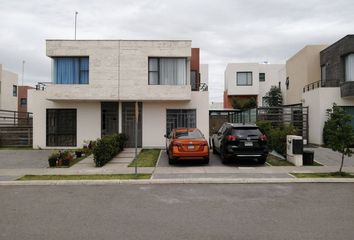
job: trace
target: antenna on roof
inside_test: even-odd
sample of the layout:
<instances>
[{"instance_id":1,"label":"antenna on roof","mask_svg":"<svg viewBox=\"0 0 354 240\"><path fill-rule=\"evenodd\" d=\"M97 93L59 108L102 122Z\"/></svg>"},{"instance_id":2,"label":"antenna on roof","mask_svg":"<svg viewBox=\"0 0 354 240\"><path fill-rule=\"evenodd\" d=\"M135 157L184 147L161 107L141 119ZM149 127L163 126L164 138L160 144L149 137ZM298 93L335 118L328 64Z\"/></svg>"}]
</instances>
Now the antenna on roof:
<instances>
[{"instance_id":1,"label":"antenna on roof","mask_svg":"<svg viewBox=\"0 0 354 240\"><path fill-rule=\"evenodd\" d=\"M77 17L78 13L79 12L75 11L75 34L74 38L76 41L76 36L77 22Z\"/></svg>"}]
</instances>

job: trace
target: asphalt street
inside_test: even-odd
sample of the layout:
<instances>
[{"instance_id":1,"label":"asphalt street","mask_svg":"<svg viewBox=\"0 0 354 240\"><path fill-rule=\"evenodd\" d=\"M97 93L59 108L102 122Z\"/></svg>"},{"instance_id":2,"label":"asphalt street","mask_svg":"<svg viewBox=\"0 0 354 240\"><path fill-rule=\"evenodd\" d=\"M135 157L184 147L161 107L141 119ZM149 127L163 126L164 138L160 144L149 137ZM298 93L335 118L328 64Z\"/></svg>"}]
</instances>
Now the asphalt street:
<instances>
[{"instance_id":1,"label":"asphalt street","mask_svg":"<svg viewBox=\"0 0 354 240\"><path fill-rule=\"evenodd\" d=\"M60 186L0 186L1 213L0 224L0 239L53 239L145 239L282 239L342 239L353 239L354 231L354 183L337 184L304 184L186 184L142 185Z\"/></svg>"}]
</instances>

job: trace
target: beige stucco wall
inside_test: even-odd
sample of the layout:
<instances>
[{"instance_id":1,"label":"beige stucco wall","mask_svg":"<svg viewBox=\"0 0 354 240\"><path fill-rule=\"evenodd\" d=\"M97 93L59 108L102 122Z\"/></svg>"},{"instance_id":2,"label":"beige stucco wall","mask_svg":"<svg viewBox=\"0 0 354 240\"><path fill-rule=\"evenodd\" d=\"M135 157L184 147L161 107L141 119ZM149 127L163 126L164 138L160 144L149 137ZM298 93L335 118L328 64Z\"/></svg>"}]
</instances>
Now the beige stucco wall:
<instances>
[{"instance_id":1,"label":"beige stucco wall","mask_svg":"<svg viewBox=\"0 0 354 240\"><path fill-rule=\"evenodd\" d=\"M200 67L200 82L203 83L209 84L209 65L207 64L201 64Z\"/></svg>"},{"instance_id":2,"label":"beige stucco wall","mask_svg":"<svg viewBox=\"0 0 354 240\"><path fill-rule=\"evenodd\" d=\"M57 100L71 99L76 100L142 100L191 100L190 73L191 41L187 40L175 41L151 41L117 40L94 41L47 40L47 56L53 57L58 56L89 56L89 85L49 85L47 89L48 93L48 99ZM187 57L187 84L183 86L148 85L148 57Z\"/></svg>"},{"instance_id":3,"label":"beige stucco wall","mask_svg":"<svg viewBox=\"0 0 354 240\"><path fill-rule=\"evenodd\" d=\"M45 99L45 91L28 90L28 111L33 113L33 148L46 148L46 109L51 108L73 108L77 109L77 147L82 147L85 140L94 140L101 137L101 111L100 102L78 101L58 101L54 102ZM53 146L48 148L54 148ZM68 146L63 148L69 148Z\"/></svg>"},{"instance_id":4,"label":"beige stucco wall","mask_svg":"<svg viewBox=\"0 0 354 240\"><path fill-rule=\"evenodd\" d=\"M2 110L6 110L17 111L17 96L13 96L13 85L18 85L18 75L15 73L5 70L4 70L2 65L0 65L0 79L1 83L0 96L0 109Z\"/></svg>"},{"instance_id":5,"label":"beige stucco wall","mask_svg":"<svg viewBox=\"0 0 354 240\"><path fill-rule=\"evenodd\" d=\"M331 108L333 103L335 103L339 106L354 106L354 99L349 99L341 98L340 93L340 88L338 87L336 88L318 88L304 93L302 97L303 97L303 106L309 106L309 142L315 144L323 144L323 140L322 137L324 124L327 119L326 109Z\"/></svg>"},{"instance_id":6,"label":"beige stucco wall","mask_svg":"<svg viewBox=\"0 0 354 240\"><path fill-rule=\"evenodd\" d=\"M166 109L196 109L197 126L202 132L207 140L209 140L209 110L208 106L209 96L208 92L192 92L192 100L184 102L143 102L143 147L165 147L165 138L163 137L166 131Z\"/></svg>"},{"instance_id":7,"label":"beige stucco wall","mask_svg":"<svg viewBox=\"0 0 354 240\"><path fill-rule=\"evenodd\" d=\"M320 60L320 51L326 48L329 45L307 45L293 56L287 60L286 65L286 75L289 79L289 88L286 92L285 104L296 104L301 103L302 97L303 87L310 83L318 81L321 79Z\"/></svg>"}]
</instances>

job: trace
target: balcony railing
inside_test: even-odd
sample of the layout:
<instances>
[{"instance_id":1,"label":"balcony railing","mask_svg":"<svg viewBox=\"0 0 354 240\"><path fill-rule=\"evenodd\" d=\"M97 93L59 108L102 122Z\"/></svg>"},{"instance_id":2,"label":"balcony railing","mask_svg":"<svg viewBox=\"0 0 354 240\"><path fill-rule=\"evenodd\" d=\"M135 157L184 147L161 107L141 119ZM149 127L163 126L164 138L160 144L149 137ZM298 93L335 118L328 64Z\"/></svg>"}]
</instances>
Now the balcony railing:
<instances>
[{"instance_id":1,"label":"balcony railing","mask_svg":"<svg viewBox=\"0 0 354 240\"><path fill-rule=\"evenodd\" d=\"M302 88L304 93L318 88L329 87L339 87L340 85L340 81L336 79L334 80L328 80L324 81L320 80L309 84Z\"/></svg>"}]
</instances>

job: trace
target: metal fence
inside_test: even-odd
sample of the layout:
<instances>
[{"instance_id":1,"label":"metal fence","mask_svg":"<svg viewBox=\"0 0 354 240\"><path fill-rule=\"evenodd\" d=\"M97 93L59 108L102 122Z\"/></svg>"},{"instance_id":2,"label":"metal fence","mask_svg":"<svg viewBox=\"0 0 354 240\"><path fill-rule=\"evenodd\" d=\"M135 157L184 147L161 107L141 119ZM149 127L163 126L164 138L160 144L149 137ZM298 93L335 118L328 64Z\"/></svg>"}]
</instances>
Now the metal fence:
<instances>
[{"instance_id":1,"label":"metal fence","mask_svg":"<svg viewBox=\"0 0 354 240\"><path fill-rule=\"evenodd\" d=\"M209 113L210 131L210 135L216 133L217 131L224 122L239 123L255 123L260 120L271 121L273 126L289 125L292 124L298 131L298 135L304 136L302 138L308 140L308 107L303 107L300 105L295 106L269 107L261 107L257 108L249 109L242 111L233 110L215 111L211 110Z\"/></svg>"},{"instance_id":2,"label":"metal fence","mask_svg":"<svg viewBox=\"0 0 354 240\"><path fill-rule=\"evenodd\" d=\"M4 110L0 110L0 146L12 146L31 147L33 140L33 117L32 113L26 112L21 112Z\"/></svg>"}]
</instances>

